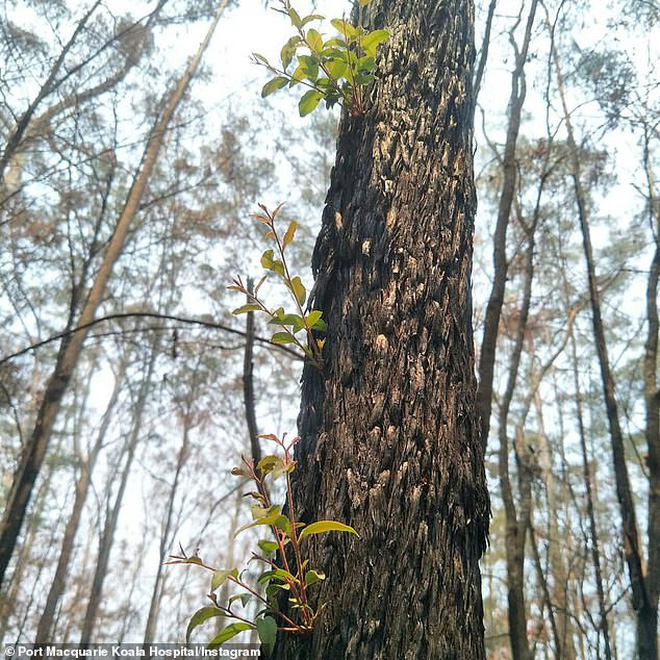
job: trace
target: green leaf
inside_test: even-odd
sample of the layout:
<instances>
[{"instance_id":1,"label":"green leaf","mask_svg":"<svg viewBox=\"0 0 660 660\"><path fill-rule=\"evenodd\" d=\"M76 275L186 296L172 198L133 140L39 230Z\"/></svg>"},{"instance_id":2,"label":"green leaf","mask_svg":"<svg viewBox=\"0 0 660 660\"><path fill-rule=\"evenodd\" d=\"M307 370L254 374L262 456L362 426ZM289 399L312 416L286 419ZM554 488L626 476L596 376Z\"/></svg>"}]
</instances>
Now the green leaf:
<instances>
[{"instance_id":1,"label":"green leaf","mask_svg":"<svg viewBox=\"0 0 660 660\"><path fill-rule=\"evenodd\" d=\"M286 332L279 332L273 334L271 338L271 342L275 344L286 344L295 343L295 339L290 333Z\"/></svg>"},{"instance_id":2,"label":"green leaf","mask_svg":"<svg viewBox=\"0 0 660 660\"><path fill-rule=\"evenodd\" d=\"M306 78L312 83L316 81L318 77L319 73L319 67L317 59L311 56L307 55L302 55L297 59L299 59L300 67Z\"/></svg>"},{"instance_id":3,"label":"green leaf","mask_svg":"<svg viewBox=\"0 0 660 660\"><path fill-rule=\"evenodd\" d=\"M269 325L291 326L294 334L305 328L302 317L298 315L292 314L278 314L275 318L271 318L268 322Z\"/></svg>"},{"instance_id":4,"label":"green leaf","mask_svg":"<svg viewBox=\"0 0 660 660\"><path fill-rule=\"evenodd\" d=\"M348 45L346 41L340 38L333 38L325 42L326 50L325 49L322 54L325 55L332 56L334 49L336 53L347 49Z\"/></svg>"},{"instance_id":5,"label":"green leaf","mask_svg":"<svg viewBox=\"0 0 660 660\"><path fill-rule=\"evenodd\" d=\"M233 310L232 314L237 315L257 311L261 311L260 305L254 303L250 303L242 306Z\"/></svg>"},{"instance_id":6,"label":"green leaf","mask_svg":"<svg viewBox=\"0 0 660 660\"><path fill-rule=\"evenodd\" d=\"M300 37L296 35L290 38L282 48L280 53L283 68L285 71L292 61L298 46L302 41Z\"/></svg>"},{"instance_id":7,"label":"green leaf","mask_svg":"<svg viewBox=\"0 0 660 660\"><path fill-rule=\"evenodd\" d=\"M273 264L274 254L274 250L270 249L264 252L261 258L261 264L263 268L270 269Z\"/></svg>"},{"instance_id":8,"label":"green leaf","mask_svg":"<svg viewBox=\"0 0 660 660\"><path fill-rule=\"evenodd\" d=\"M238 575L238 569L231 569L229 570L223 570L214 572L211 582L211 591L214 591L222 585L230 576L236 579Z\"/></svg>"},{"instance_id":9,"label":"green leaf","mask_svg":"<svg viewBox=\"0 0 660 660\"><path fill-rule=\"evenodd\" d=\"M367 53L371 54L375 54L375 50L377 46L387 41L390 35L387 30L375 30L370 32L362 39L361 44L362 49Z\"/></svg>"},{"instance_id":10,"label":"green leaf","mask_svg":"<svg viewBox=\"0 0 660 660\"><path fill-rule=\"evenodd\" d=\"M288 84L289 80L287 77L281 76L277 76L265 84L262 90L261 95L263 99L278 90L284 87Z\"/></svg>"},{"instance_id":11,"label":"green leaf","mask_svg":"<svg viewBox=\"0 0 660 660\"><path fill-rule=\"evenodd\" d=\"M318 31L314 29L310 29L307 34L307 41L310 47L313 52L317 53L322 50L323 46L323 39L321 35Z\"/></svg>"},{"instance_id":12,"label":"green leaf","mask_svg":"<svg viewBox=\"0 0 660 660\"><path fill-rule=\"evenodd\" d=\"M272 263L270 267L270 270L281 276L285 275L284 274L284 266L282 261L278 259L277 259L272 262Z\"/></svg>"},{"instance_id":13,"label":"green leaf","mask_svg":"<svg viewBox=\"0 0 660 660\"><path fill-rule=\"evenodd\" d=\"M297 276L292 279L291 284L291 288L298 301L301 306L305 303L307 293L305 288L299 276Z\"/></svg>"},{"instance_id":14,"label":"green leaf","mask_svg":"<svg viewBox=\"0 0 660 660\"><path fill-rule=\"evenodd\" d=\"M186 643L189 643L190 635L194 629L209 619L220 616L227 616L224 612L214 607L209 606L207 607L203 607L193 614L188 625L186 632Z\"/></svg>"},{"instance_id":15,"label":"green leaf","mask_svg":"<svg viewBox=\"0 0 660 660\"><path fill-rule=\"evenodd\" d=\"M298 28L302 27L302 21L299 15L295 9L290 7L286 9L291 21L291 22L294 27Z\"/></svg>"},{"instance_id":16,"label":"green leaf","mask_svg":"<svg viewBox=\"0 0 660 660\"><path fill-rule=\"evenodd\" d=\"M301 27L303 27L308 23L315 20L324 20L325 18L324 16L317 14L307 15L303 20L302 18Z\"/></svg>"},{"instance_id":17,"label":"green leaf","mask_svg":"<svg viewBox=\"0 0 660 660\"><path fill-rule=\"evenodd\" d=\"M375 75L371 73L360 72L356 75L355 80L356 84L360 86L366 86L372 83L375 79Z\"/></svg>"},{"instance_id":18,"label":"green leaf","mask_svg":"<svg viewBox=\"0 0 660 660\"><path fill-rule=\"evenodd\" d=\"M311 328L314 328L315 324L320 320L322 316L322 312L318 310L313 310L306 316L306 320L308 324Z\"/></svg>"},{"instance_id":19,"label":"green leaf","mask_svg":"<svg viewBox=\"0 0 660 660\"><path fill-rule=\"evenodd\" d=\"M376 61L374 57L370 56L363 56L358 61L358 70L365 72L371 72L375 69Z\"/></svg>"},{"instance_id":20,"label":"green leaf","mask_svg":"<svg viewBox=\"0 0 660 660\"><path fill-rule=\"evenodd\" d=\"M338 59L334 59L326 64L326 67L331 76L336 80L346 77L348 70L348 66L346 62Z\"/></svg>"},{"instance_id":21,"label":"green leaf","mask_svg":"<svg viewBox=\"0 0 660 660\"><path fill-rule=\"evenodd\" d=\"M270 473L279 468L282 472L285 469L284 460L279 456L274 455L270 455L262 458L258 463L257 468L261 471L264 476Z\"/></svg>"},{"instance_id":22,"label":"green leaf","mask_svg":"<svg viewBox=\"0 0 660 660\"><path fill-rule=\"evenodd\" d=\"M230 597L228 602L230 606L235 601L240 599L242 606L245 607L252 597L252 594L248 593L244 593L240 594L237 594Z\"/></svg>"},{"instance_id":23,"label":"green leaf","mask_svg":"<svg viewBox=\"0 0 660 660\"><path fill-rule=\"evenodd\" d=\"M276 542L263 539L258 541L258 546L264 553L264 554L268 555L278 550L278 545Z\"/></svg>"},{"instance_id":24,"label":"green leaf","mask_svg":"<svg viewBox=\"0 0 660 660\"><path fill-rule=\"evenodd\" d=\"M301 540L306 537L315 534L323 533L331 531L349 532L359 537L358 533L350 526L335 521L325 520L313 523L304 528L300 534L299 539Z\"/></svg>"},{"instance_id":25,"label":"green leaf","mask_svg":"<svg viewBox=\"0 0 660 660\"><path fill-rule=\"evenodd\" d=\"M270 510L264 507L256 505L252 505L251 508L251 513L253 520L257 520L266 516L270 513L272 513Z\"/></svg>"},{"instance_id":26,"label":"green leaf","mask_svg":"<svg viewBox=\"0 0 660 660\"><path fill-rule=\"evenodd\" d=\"M305 582L306 586L310 586L319 582L323 581L326 577L324 573L315 571L316 570L311 570L306 573L305 578Z\"/></svg>"},{"instance_id":27,"label":"green leaf","mask_svg":"<svg viewBox=\"0 0 660 660\"><path fill-rule=\"evenodd\" d=\"M357 37L357 32L354 26L353 26L347 21L343 19L332 19L331 23L349 42L354 41Z\"/></svg>"},{"instance_id":28,"label":"green leaf","mask_svg":"<svg viewBox=\"0 0 660 660\"><path fill-rule=\"evenodd\" d=\"M270 65L268 61L264 56L257 53L253 53L253 57L259 62L267 66L271 66Z\"/></svg>"},{"instance_id":29,"label":"green leaf","mask_svg":"<svg viewBox=\"0 0 660 660\"><path fill-rule=\"evenodd\" d=\"M290 583L288 582L298 583L299 581L289 572L280 568L276 568L278 569L268 570L264 572L259 576L258 581L261 585L274 579L278 580L284 583Z\"/></svg>"},{"instance_id":30,"label":"green leaf","mask_svg":"<svg viewBox=\"0 0 660 660\"><path fill-rule=\"evenodd\" d=\"M275 509L272 513L259 518L250 523L244 525L237 530L234 535L235 536L248 529L258 526L270 526L275 524L281 516L281 507L272 507L268 510Z\"/></svg>"},{"instance_id":31,"label":"green leaf","mask_svg":"<svg viewBox=\"0 0 660 660\"><path fill-rule=\"evenodd\" d=\"M238 622L229 625L222 630L207 646L208 649L213 649L219 647L219 646L243 631L254 629L256 627L248 623Z\"/></svg>"},{"instance_id":32,"label":"green leaf","mask_svg":"<svg viewBox=\"0 0 660 660\"><path fill-rule=\"evenodd\" d=\"M291 243L294 239L295 233L299 224L295 221L292 221L289 226L283 238L283 247L285 247Z\"/></svg>"},{"instance_id":33,"label":"green leaf","mask_svg":"<svg viewBox=\"0 0 660 660\"><path fill-rule=\"evenodd\" d=\"M288 535L291 530L291 523L287 516L281 515L277 517L273 525L284 532Z\"/></svg>"},{"instance_id":34,"label":"green leaf","mask_svg":"<svg viewBox=\"0 0 660 660\"><path fill-rule=\"evenodd\" d=\"M289 84L290 88L301 82L305 79L305 75L301 66L299 65L294 71L291 75L291 80Z\"/></svg>"},{"instance_id":35,"label":"green leaf","mask_svg":"<svg viewBox=\"0 0 660 660\"><path fill-rule=\"evenodd\" d=\"M257 619L255 623L261 645L267 657L271 655L275 645L277 633L277 624L272 617L266 617L259 619Z\"/></svg>"}]
</instances>

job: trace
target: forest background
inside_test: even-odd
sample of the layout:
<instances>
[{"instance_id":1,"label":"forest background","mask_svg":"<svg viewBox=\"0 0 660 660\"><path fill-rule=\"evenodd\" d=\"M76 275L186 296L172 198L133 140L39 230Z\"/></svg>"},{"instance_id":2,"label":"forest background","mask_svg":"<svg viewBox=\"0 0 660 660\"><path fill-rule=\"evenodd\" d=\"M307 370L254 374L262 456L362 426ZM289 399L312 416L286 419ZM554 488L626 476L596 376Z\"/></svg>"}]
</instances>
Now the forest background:
<instances>
[{"instance_id":1,"label":"forest background","mask_svg":"<svg viewBox=\"0 0 660 660\"><path fill-rule=\"evenodd\" d=\"M259 97L266 73L249 62L254 49L275 60L290 30L286 20L259 2L7 0L2 11L0 207L0 458L2 502L10 502L26 451L43 421L45 388L64 383L59 413L42 444L43 458L20 529L3 565L0 635L1 641L180 641L190 614L202 604L206 578L192 568L163 566L180 545L219 566L240 564L254 539L232 534L249 516L241 484L229 470L251 451L246 415L252 404L243 384L253 378L255 420L261 433L295 433L301 360L262 339L270 333L257 319L256 342L230 311L244 302L226 288L234 275L259 277L264 230L249 217L258 202L273 206L285 200L284 217L300 222L295 259L298 272L306 272L327 191L339 113L319 110L300 120L294 96ZM650 484L659 483L657 414L657 292L660 203L657 196L659 103L657 2L477 1L475 158L479 205L475 238L474 317L483 399L493 403L486 457L493 512L489 547L482 564L488 658L520 657L522 647L534 657L631 658L635 642L635 587L630 578L630 554L636 551L649 581L659 574L660 524L649 509ZM628 475L640 546L632 551L622 540L621 469ZM70 362L72 329L92 322L70 378L51 379ZM612 378L620 436L612 431L612 406L603 397L603 345ZM605 335L594 330L588 260L600 301ZM350 3L318 2L318 11L332 17L350 13ZM485 358L493 357L493 392L483 390ZM584 217L589 216L593 257L584 251ZM511 619L511 591L523 614ZM501 318L491 312L501 297Z\"/></svg>"}]
</instances>

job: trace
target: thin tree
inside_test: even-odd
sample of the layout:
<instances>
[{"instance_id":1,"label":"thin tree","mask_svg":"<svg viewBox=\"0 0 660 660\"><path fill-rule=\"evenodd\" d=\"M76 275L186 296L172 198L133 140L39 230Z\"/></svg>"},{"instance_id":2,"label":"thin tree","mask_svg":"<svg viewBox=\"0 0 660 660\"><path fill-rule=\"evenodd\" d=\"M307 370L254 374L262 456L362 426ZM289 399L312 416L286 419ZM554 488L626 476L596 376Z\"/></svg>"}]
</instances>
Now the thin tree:
<instances>
[{"instance_id":1,"label":"thin tree","mask_svg":"<svg viewBox=\"0 0 660 660\"><path fill-rule=\"evenodd\" d=\"M660 473L660 434L657 377L658 316L657 307L658 273L660 269L660 253L657 248L653 258L647 290L647 312L648 330L644 362L644 387L646 410L646 437L648 442L650 479L649 490L649 546L648 565L644 566L643 550L636 515L636 510L625 453L624 435L621 427L619 407L605 333L600 293L593 248L588 208L588 201L583 182L582 164L566 96L564 79L554 38L554 33L551 28L551 49L566 130L577 215L582 241L588 281L588 289L592 318L593 335L600 369L602 389L608 424L617 494L621 514L622 530L622 545L628 570L633 605L636 615L637 632L636 651L640 660L658 660L658 599L660 595ZM547 25L551 24L548 14Z\"/></svg>"}]
</instances>

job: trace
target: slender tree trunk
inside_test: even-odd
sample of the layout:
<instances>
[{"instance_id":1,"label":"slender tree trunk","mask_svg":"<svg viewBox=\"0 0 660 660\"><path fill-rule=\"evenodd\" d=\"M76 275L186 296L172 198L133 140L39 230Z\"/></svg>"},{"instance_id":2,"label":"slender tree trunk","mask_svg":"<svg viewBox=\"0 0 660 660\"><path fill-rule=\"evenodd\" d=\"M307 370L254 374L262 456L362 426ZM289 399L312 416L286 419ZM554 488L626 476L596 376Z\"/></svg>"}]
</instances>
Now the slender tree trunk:
<instances>
[{"instance_id":1,"label":"slender tree trunk","mask_svg":"<svg viewBox=\"0 0 660 660\"><path fill-rule=\"evenodd\" d=\"M155 341L151 349L145 374L141 383L137 399L135 405L130 436L127 442L127 456L121 476L113 506L107 508L106 517L99 544L99 551L82 628L80 644L86 646L90 643L102 598L103 586L108 569L110 555L124 494L135 455L135 451L141 436L142 421L151 385L159 343Z\"/></svg>"},{"instance_id":2,"label":"slender tree trunk","mask_svg":"<svg viewBox=\"0 0 660 660\"><path fill-rule=\"evenodd\" d=\"M71 515L66 525L61 549L54 577L50 587L44 608L39 621L36 637L36 644L48 642L51 638L55 613L61 597L64 591L75 540L88 491L94 466L104 441L112 416L112 412L117 402L128 356L124 355L118 369L113 390L93 446L87 458L81 464L81 472L75 486L75 496Z\"/></svg>"},{"instance_id":3,"label":"slender tree trunk","mask_svg":"<svg viewBox=\"0 0 660 660\"><path fill-rule=\"evenodd\" d=\"M584 421L581 389L579 379L576 344L574 335L571 335L571 343L576 406L576 412L580 442L588 519L589 523L590 543L591 554L594 570L599 611L599 631L602 635L606 660L612 660L609 626L607 616L607 606L605 592L603 584L599 539L595 515L591 470L586 441L586 432Z\"/></svg>"},{"instance_id":4,"label":"slender tree trunk","mask_svg":"<svg viewBox=\"0 0 660 660\"><path fill-rule=\"evenodd\" d=\"M506 245L507 231L516 191L517 171L516 149L526 91L525 68L538 1L532 0L526 26L522 49L519 52L512 34L511 41L516 53L509 104L509 120L504 155L501 162L503 181L493 242L494 273L492 287L486 309L479 364L479 380L477 403L481 422L482 444L485 452L488 437L492 405L493 383L498 332L506 285L508 266L506 255Z\"/></svg>"},{"instance_id":5,"label":"slender tree trunk","mask_svg":"<svg viewBox=\"0 0 660 660\"><path fill-rule=\"evenodd\" d=\"M276 658L392 659L397 658L482 660L485 656L479 560L485 548L489 511L476 405L470 287L474 201L471 133L473 42L473 4L468 0L377 0L366 7L368 28L389 27L393 36L382 54L365 116L343 118L334 170L313 261L315 284L312 305L323 312L329 328L322 374L308 363L304 370L295 491L296 508L304 522L332 517L356 527L360 539L334 533L309 540L310 564L328 575L317 597L325 606L321 619L310 636L280 635Z\"/></svg>"},{"instance_id":6,"label":"slender tree trunk","mask_svg":"<svg viewBox=\"0 0 660 660\"><path fill-rule=\"evenodd\" d=\"M8 631L9 618L15 610L15 605L18 599L20 590L24 585L24 576L30 564L31 556L37 534L40 528L40 524L45 507L49 500L51 484L54 472L53 468L47 468L46 474L40 483L35 499L34 515L28 525L25 542L22 544L14 570L8 583L8 591L6 595L0 595L0 644ZM61 440L57 446L61 445Z\"/></svg>"},{"instance_id":7,"label":"slender tree trunk","mask_svg":"<svg viewBox=\"0 0 660 660\"><path fill-rule=\"evenodd\" d=\"M540 395L537 391L534 397L538 430L538 443L536 452L545 488L548 506L547 513L548 547L549 562L552 575L552 598L550 606L556 612L557 626L556 651L557 659L576 660L570 614L570 603L568 589L568 570L566 562L564 539L560 538L560 530L558 513L559 509L552 463L552 449L545 431L543 407Z\"/></svg>"},{"instance_id":8,"label":"slender tree trunk","mask_svg":"<svg viewBox=\"0 0 660 660\"><path fill-rule=\"evenodd\" d=\"M256 467L261 458L261 449L258 436L259 435L256 418L255 399L253 371L253 353L255 337L254 312L248 312L246 316L246 326L243 377L243 389L246 420L249 438L252 459ZM253 287L253 279L247 278L247 287L248 291L252 291ZM247 297L248 303L252 299Z\"/></svg>"},{"instance_id":9,"label":"slender tree trunk","mask_svg":"<svg viewBox=\"0 0 660 660\"><path fill-rule=\"evenodd\" d=\"M634 501L626 462L624 441L605 335L587 208L587 199L583 188L580 158L565 94L563 77L561 73L557 51L553 40L551 44L552 54L567 133L567 141L570 153L571 176L573 180L579 225L581 232L588 279L589 300L591 305L594 340L599 363L611 444L616 487L622 521L623 547L629 574L633 607L637 616L637 653L640 660L658 660L657 626L658 616L658 601L651 592L646 579ZM650 538L650 545L658 544L658 539ZM658 550L654 556L660 555Z\"/></svg>"},{"instance_id":10,"label":"slender tree trunk","mask_svg":"<svg viewBox=\"0 0 660 660\"><path fill-rule=\"evenodd\" d=\"M189 401L184 417L183 438L177 461L174 479L168 498L165 521L161 534L158 565L144 635L144 644L151 644L154 640L156 629L160 602L162 594L161 587L162 571L170 543L175 501L182 470L188 457L189 443L189 436L191 427L192 401Z\"/></svg>"},{"instance_id":11,"label":"slender tree trunk","mask_svg":"<svg viewBox=\"0 0 660 660\"><path fill-rule=\"evenodd\" d=\"M7 567L14 551L34 484L41 467L50 439L52 430L88 332L88 328L84 328L66 337L62 342L55 369L46 388L32 435L25 449L21 463L14 477L9 500L0 529L0 588ZM205 37L174 90L165 97L165 108L154 126L146 147L142 164L136 175L114 232L93 285L87 297L77 324L84 327L93 320L103 297L114 266L122 251L129 229L139 209L141 200L155 166L171 120L197 70L200 60L208 45L222 13L230 0L223 0L220 5Z\"/></svg>"},{"instance_id":12,"label":"slender tree trunk","mask_svg":"<svg viewBox=\"0 0 660 660\"><path fill-rule=\"evenodd\" d=\"M649 492L648 507L648 547L647 584L649 600L648 605L642 612L644 620L640 627L646 632L637 632L643 635L654 635L656 654L658 650L657 632L658 628L658 607L660 595L660 390L658 386L658 335L660 325L657 300L660 274L660 200L657 195L651 162L649 126L644 124L644 167L647 180L649 224L655 243L655 250L650 267L647 286L647 316L648 328L644 354L644 394L646 419L645 432L648 450ZM654 648L650 639L644 644L649 648Z\"/></svg>"}]
</instances>

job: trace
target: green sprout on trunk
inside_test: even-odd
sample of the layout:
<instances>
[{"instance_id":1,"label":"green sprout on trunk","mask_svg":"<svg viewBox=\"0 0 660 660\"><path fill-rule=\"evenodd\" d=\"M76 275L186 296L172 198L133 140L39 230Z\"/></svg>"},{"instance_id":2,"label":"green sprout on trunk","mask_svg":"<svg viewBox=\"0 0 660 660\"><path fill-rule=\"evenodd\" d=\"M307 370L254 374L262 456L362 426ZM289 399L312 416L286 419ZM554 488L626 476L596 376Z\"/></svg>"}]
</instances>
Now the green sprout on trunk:
<instances>
[{"instance_id":1,"label":"green sprout on trunk","mask_svg":"<svg viewBox=\"0 0 660 660\"><path fill-rule=\"evenodd\" d=\"M242 457L242 466L233 468L232 474L252 482L257 488L246 495L255 500L251 508L252 521L242 526L236 534L255 528L264 528L270 531L270 537L257 540L258 552L253 551L249 561L259 563L264 568L253 585L244 576L247 571L234 568L220 570L205 563L197 554L188 557L183 549L179 555L171 555L168 564L195 564L212 573L208 597L212 605L200 608L191 618L186 633L186 643L196 628L212 618L223 617L232 621L209 642L208 648L216 648L242 632L256 630L263 650L268 657L274 648L278 631L299 634L311 634L323 608L322 604L315 608L310 601L310 590L326 579L324 573L309 566L309 559L305 558L305 540L313 535L336 531L358 535L352 527L332 520L322 520L307 525L296 520L291 478L296 466L293 456L293 449L299 438L286 443L286 436L263 435L259 438L275 443L280 452L262 458L256 466L253 461ZM287 505L285 514L281 506L272 504L266 480L284 479ZM238 588L226 603L220 603L216 591L227 582ZM252 619L244 609L253 602L257 603L258 611ZM284 612L280 606L280 597L286 593L287 608ZM242 614L237 611L238 607L244 608Z\"/></svg>"},{"instance_id":2,"label":"green sprout on trunk","mask_svg":"<svg viewBox=\"0 0 660 660\"><path fill-rule=\"evenodd\" d=\"M261 95L265 97L287 86L291 88L299 84L309 88L299 101L300 116L304 116L314 111L323 99L328 109L339 103L353 116L362 116L366 113L365 90L375 79L377 47L388 40L389 32L383 29L370 31L362 27L362 12L371 0L359 0L358 26L354 26L344 18L329 20L336 33L326 40L318 29L306 26L326 19L317 13L301 17L288 0L281 0L282 8L275 10L288 16L297 33L288 40L281 49L279 65L271 64L264 56L257 53L252 54L256 63L267 68L275 76L265 84Z\"/></svg>"},{"instance_id":3,"label":"green sprout on trunk","mask_svg":"<svg viewBox=\"0 0 660 660\"><path fill-rule=\"evenodd\" d=\"M294 240L298 224L294 221L290 223L283 235L276 225L276 219L283 205L281 203L272 213L266 206L259 204L260 212L251 216L265 225L268 230L266 238L274 243L274 249L266 249L261 258L261 264L267 272L261 279L253 291L249 290L240 277L236 277L228 288L246 295L249 302L233 311L234 316L255 311L264 314L268 317L268 324L280 328L271 336L271 342L277 344L292 344L319 370L323 371L323 359L322 352L325 340L318 336L327 333L327 326L320 311L312 310L306 313L303 309L307 299L307 291L300 277L292 275L286 256L286 249ZM283 307L270 309L259 296L259 291L269 274L273 274L283 282L294 305L294 311L290 313L285 311Z\"/></svg>"}]
</instances>

